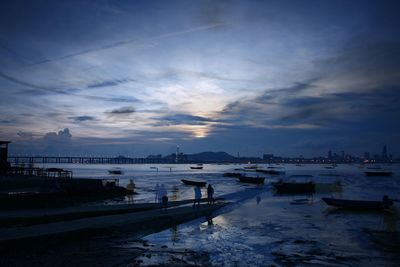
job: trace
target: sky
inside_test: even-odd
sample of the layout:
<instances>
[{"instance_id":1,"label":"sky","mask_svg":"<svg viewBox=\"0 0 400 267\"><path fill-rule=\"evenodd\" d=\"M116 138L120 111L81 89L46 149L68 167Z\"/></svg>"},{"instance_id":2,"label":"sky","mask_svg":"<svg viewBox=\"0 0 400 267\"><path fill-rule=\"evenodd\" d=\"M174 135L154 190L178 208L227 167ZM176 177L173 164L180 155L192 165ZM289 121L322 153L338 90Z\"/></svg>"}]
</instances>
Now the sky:
<instances>
[{"instance_id":1,"label":"sky","mask_svg":"<svg viewBox=\"0 0 400 267\"><path fill-rule=\"evenodd\" d=\"M10 155L56 155L139 156L174 153L178 144L182 152L223 151L240 156L260 156L264 153L286 156L325 156L329 150L360 155L365 151L379 154L386 143L389 154L400 157L400 20L398 14L400 4L396 1L254 1L185 1L61 0L57 1L41 0L23 1L1 1L0 16L0 140L11 140Z\"/></svg>"}]
</instances>

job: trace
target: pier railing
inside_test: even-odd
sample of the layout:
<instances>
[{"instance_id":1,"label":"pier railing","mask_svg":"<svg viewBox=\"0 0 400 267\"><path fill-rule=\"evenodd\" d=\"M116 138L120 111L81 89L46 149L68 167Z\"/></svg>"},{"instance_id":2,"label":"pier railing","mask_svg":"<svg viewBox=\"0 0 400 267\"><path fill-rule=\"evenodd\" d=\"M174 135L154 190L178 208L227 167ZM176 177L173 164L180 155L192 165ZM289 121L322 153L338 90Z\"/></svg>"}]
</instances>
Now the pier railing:
<instances>
[{"instance_id":1,"label":"pier railing","mask_svg":"<svg viewBox=\"0 0 400 267\"><path fill-rule=\"evenodd\" d=\"M72 178L73 175L72 171L65 170L58 168L34 168L16 167L12 167L8 169L7 174L11 175L24 176L31 176L29 177L35 176L40 177L57 178L68 179Z\"/></svg>"},{"instance_id":2,"label":"pier railing","mask_svg":"<svg viewBox=\"0 0 400 267\"><path fill-rule=\"evenodd\" d=\"M148 163L159 164L167 163L170 164L175 162L171 159L157 158L138 158L116 157L59 157L37 156L12 156L8 158L8 162L14 165L21 164L38 164L42 163L73 164L73 163L78 164L144 164Z\"/></svg>"}]
</instances>

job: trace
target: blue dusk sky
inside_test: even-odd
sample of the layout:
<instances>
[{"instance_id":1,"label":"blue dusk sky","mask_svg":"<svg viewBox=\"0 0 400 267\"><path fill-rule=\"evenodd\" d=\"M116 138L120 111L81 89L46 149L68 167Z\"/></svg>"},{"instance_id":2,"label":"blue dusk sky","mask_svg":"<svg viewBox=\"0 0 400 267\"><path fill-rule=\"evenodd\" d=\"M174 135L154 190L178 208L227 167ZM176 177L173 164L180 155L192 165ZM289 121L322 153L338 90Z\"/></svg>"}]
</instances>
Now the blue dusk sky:
<instances>
[{"instance_id":1,"label":"blue dusk sky","mask_svg":"<svg viewBox=\"0 0 400 267\"><path fill-rule=\"evenodd\" d=\"M0 1L0 140L11 140L10 152L14 155L61 155L138 156L173 153L178 144L185 154L203 151L225 151L234 155L257 156L268 153L286 156L303 156L325 155L330 150L361 155L364 151L379 152L386 143L389 153L400 157L400 5L398 1L254 1L172 1L55 0Z\"/></svg>"}]
</instances>

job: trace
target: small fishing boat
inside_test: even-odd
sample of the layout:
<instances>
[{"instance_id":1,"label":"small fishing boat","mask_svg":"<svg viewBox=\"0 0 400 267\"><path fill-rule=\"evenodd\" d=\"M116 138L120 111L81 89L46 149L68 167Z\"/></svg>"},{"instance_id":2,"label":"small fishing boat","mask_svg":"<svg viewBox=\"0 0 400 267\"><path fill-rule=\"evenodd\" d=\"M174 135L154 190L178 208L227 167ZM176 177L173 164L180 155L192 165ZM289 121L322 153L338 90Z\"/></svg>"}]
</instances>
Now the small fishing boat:
<instances>
[{"instance_id":1,"label":"small fishing boat","mask_svg":"<svg viewBox=\"0 0 400 267\"><path fill-rule=\"evenodd\" d=\"M256 172L260 172L271 175L278 175L285 174L285 169L281 167L270 166L268 167L266 168L268 169L256 169Z\"/></svg>"},{"instance_id":2,"label":"small fishing boat","mask_svg":"<svg viewBox=\"0 0 400 267\"><path fill-rule=\"evenodd\" d=\"M335 207L351 209L368 210L381 210L390 208L393 204L393 201L386 197L387 198L384 197L382 201L376 201L354 200L343 199L329 198L322 198L323 201L327 204L331 206L335 206Z\"/></svg>"},{"instance_id":3,"label":"small fishing boat","mask_svg":"<svg viewBox=\"0 0 400 267\"><path fill-rule=\"evenodd\" d=\"M195 166L190 166L190 169L194 169L198 170L203 169L203 164L198 164Z\"/></svg>"},{"instance_id":4,"label":"small fishing boat","mask_svg":"<svg viewBox=\"0 0 400 267\"><path fill-rule=\"evenodd\" d=\"M195 181L183 179L181 180L184 184L194 186L198 186L202 187L206 186L207 183L202 181Z\"/></svg>"},{"instance_id":5,"label":"small fishing boat","mask_svg":"<svg viewBox=\"0 0 400 267\"><path fill-rule=\"evenodd\" d=\"M311 175L293 175L289 177L287 181L280 180L276 182L272 183L271 183L275 190L277 194L314 194L315 192L315 184L311 179L314 177ZM304 180L305 178L307 181Z\"/></svg>"},{"instance_id":6,"label":"small fishing boat","mask_svg":"<svg viewBox=\"0 0 400 267\"><path fill-rule=\"evenodd\" d=\"M109 170L108 169L108 173L111 175L119 175L123 174L123 170L122 172L121 168L114 168Z\"/></svg>"},{"instance_id":7,"label":"small fishing boat","mask_svg":"<svg viewBox=\"0 0 400 267\"><path fill-rule=\"evenodd\" d=\"M366 176L390 176L394 173L392 171L384 170L369 170L364 172Z\"/></svg>"},{"instance_id":8,"label":"small fishing boat","mask_svg":"<svg viewBox=\"0 0 400 267\"><path fill-rule=\"evenodd\" d=\"M240 176L242 177L238 177L239 181L243 183L262 184L263 184L265 179L266 178L260 177L254 177Z\"/></svg>"},{"instance_id":9,"label":"small fishing boat","mask_svg":"<svg viewBox=\"0 0 400 267\"><path fill-rule=\"evenodd\" d=\"M242 170L248 172L253 172L257 171L258 167L259 168L257 164L251 164L250 162L245 166L244 166Z\"/></svg>"},{"instance_id":10,"label":"small fishing boat","mask_svg":"<svg viewBox=\"0 0 400 267\"><path fill-rule=\"evenodd\" d=\"M222 175L225 177L232 177L237 178L245 176L241 173L235 173L227 172Z\"/></svg>"},{"instance_id":11,"label":"small fishing boat","mask_svg":"<svg viewBox=\"0 0 400 267\"><path fill-rule=\"evenodd\" d=\"M315 183L313 182L287 182L279 181L271 184L273 185L273 186L276 191L276 193L281 194L311 194L315 193Z\"/></svg>"},{"instance_id":12,"label":"small fishing boat","mask_svg":"<svg viewBox=\"0 0 400 267\"><path fill-rule=\"evenodd\" d=\"M374 165L370 166L367 166L365 171L364 172L366 176L390 176L393 174L392 171L383 168L379 165Z\"/></svg>"},{"instance_id":13,"label":"small fishing boat","mask_svg":"<svg viewBox=\"0 0 400 267\"><path fill-rule=\"evenodd\" d=\"M193 169L198 170L203 169L203 166L190 166L190 169Z\"/></svg>"}]
</instances>

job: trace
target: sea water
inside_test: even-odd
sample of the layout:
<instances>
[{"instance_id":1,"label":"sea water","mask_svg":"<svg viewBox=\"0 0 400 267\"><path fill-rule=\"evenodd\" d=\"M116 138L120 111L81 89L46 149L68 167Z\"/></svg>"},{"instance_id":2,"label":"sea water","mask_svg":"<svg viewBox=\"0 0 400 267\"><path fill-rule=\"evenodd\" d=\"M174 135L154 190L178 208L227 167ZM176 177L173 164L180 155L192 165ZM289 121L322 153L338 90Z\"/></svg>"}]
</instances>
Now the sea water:
<instances>
[{"instance_id":1,"label":"sea water","mask_svg":"<svg viewBox=\"0 0 400 267\"><path fill-rule=\"evenodd\" d=\"M396 199L400 199L400 166L394 164L389 166L395 174L390 177L364 177L363 168L358 165L340 165L334 169L327 169L322 165L284 165L286 173L280 176L270 176L259 173L249 173L249 175L266 177L264 186L239 183L235 178L223 177L223 172L232 172L242 165L217 165L205 164L203 170L191 170L188 164L164 165L145 164L139 165L75 165L69 164L61 166L74 172L74 177L111 178L119 178L120 185L125 186L131 178L136 185L138 194L134 196L134 201L141 202L154 201L154 189L157 184L164 184L167 189L170 200L193 198L194 194L193 187L182 184L181 179L201 180L213 185L216 197L224 196L231 204L216 212L211 219L201 218L158 233L145 237L150 243L160 247L166 246L170 249L186 249L209 253L211 264L217 266L264 266L268 265L315 266L395 266L400 264L398 251L390 246L391 239L378 242L364 230L369 229L384 231L397 231L399 226L399 215L396 206L389 212L350 212L328 207L320 198L325 197L332 197L354 199L381 200L383 195ZM333 182L339 180L342 185L342 192L318 194L311 196L275 196L269 182L297 174L311 174L316 182ZM123 171L123 175L108 175L108 169L119 166ZM307 198L303 205L294 205L299 198ZM108 201L109 205L119 201ZM207 193L203 189L203 197Z\"/></svg>"}]
</instances>

